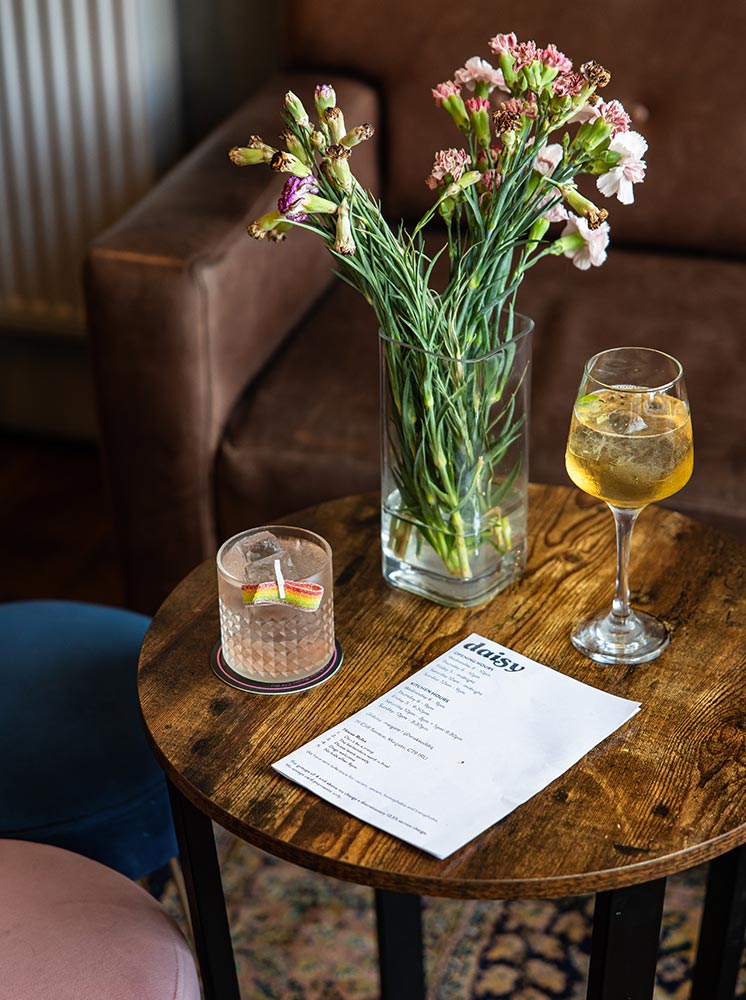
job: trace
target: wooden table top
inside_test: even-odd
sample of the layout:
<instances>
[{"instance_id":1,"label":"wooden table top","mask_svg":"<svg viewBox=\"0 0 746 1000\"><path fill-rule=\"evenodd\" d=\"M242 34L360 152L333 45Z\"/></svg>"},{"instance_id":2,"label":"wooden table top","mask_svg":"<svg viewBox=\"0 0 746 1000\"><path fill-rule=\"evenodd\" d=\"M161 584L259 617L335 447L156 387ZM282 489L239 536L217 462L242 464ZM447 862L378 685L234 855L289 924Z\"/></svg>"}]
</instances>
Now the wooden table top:
<instances>
[{"instance_id":1,"label":"wooden table top","mask_svg":"<svg viewBox=\"0 0 746 1000\"><path fill-rule=\"evenodd\" d=\"M211 670L208 656L219 635L215 563L208 559L181 583L156 614L141 651L139 682L141 704L152 747L171 780L205 813L238 836L277 856L336 877L377 887L426 895L478 898L555 897L615 888L667 875L721 854L746 841L746 547L676 513L655 506L642 513L635 530L631 566L632 604L660 616L672 631L671 645L657 661L634 667L599 666L582 657L570 644L570 627L581 615L611 604L615 564L613 520L606 507L574 489L531 486L528 569L522 579L481 609L451 610L387 587L380 574L378 497L371 495L326 503L285 520L320 532L333 545L336 633L344 651L344 665L329 681L305 693L276 696L251 695L223 684ZM474 630L580 680L643 704L637 715L551 785L442 862L350 816L277 774L271 764L377 698Z\"/></svg>"}]
</instances>

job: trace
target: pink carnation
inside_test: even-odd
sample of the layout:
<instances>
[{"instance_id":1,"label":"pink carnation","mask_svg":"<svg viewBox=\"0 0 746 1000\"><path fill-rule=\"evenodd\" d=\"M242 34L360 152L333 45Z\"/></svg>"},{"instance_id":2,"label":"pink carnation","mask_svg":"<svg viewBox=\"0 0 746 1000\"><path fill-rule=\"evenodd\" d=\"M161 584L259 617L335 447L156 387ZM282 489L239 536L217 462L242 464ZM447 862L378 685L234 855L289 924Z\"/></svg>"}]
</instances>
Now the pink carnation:
<instances>
[{"instance_id":1,"label":"pink carnation","mask_svg":"<svg viewBox=\"0 0 746 1000\"><path fill-rule=\"evenodd\" d=\"M543 176L550 176L554 171L562 159L564 154L563 148L558 142L546 145L538 151L533 167L534 171Z\"/></svg>"},{"instance_id":2,"label":"pink carnation","mask_svg":"<svg viewBox=\"0 0 746 1000\"><path fill-rule=\"evenodd\" d=\"M617 135L628 131L631 123L631 119L620 102L615 99L607 103L601 102L597 105L597 110L599 114L607 123L612 129L612 138L616 137Z\"/></svg>"},{"instance_id":3,"label":"pink carnation","mask_svg":"<svg viewBox=\"0 0 746 1000\"><path fill-rule=\"evenodd\" d=\"M593 266L601 266L607 258L606 250L609 240L609 226L607 222L603 222L600 227L591 230L586 219L571 214L560 236L564 237L576 232L580 234L584 242L582 247L565 250L564 255L572 260L573 264L580 269L586 270Z\"/></svg>"},{"instance_id":4,"label":"pink carnation","mask_svg":"<svg viewBox=\"0 0 746 1000\"><path fill-rule=\"evenodd\" d=\"M615 195L622 204L632 204L634 199L633 185L644 181L646 170L646 163L643 157L648 147L647 142L642 135L634 131L627 131L612 139L609 146L610 151L620 153L620 159L616 165L607 172L599 176L596 183L598 190L607 197Z\"/></svg>"},{"instance_id":5,"label":"pink carnation","mask_svg":"<svg viewBox=\"0 0 746 1000\"><path fill-rule=\"evenodd\" d=\"M527 42L518 44L511 53L514 59L514 68L516 72L528 66L537 59L538 53L537 47L534 41Z\"/></svg>"},{"instance_id":6,"label":"pink carnation","mask_svg":"<svg viewBox=\"0 0 746 1000\"><path fill-rule=\"evenodd\" d=\"M579 95L586 82L582 76L577 73L568 72L562 73L556 77L552 84L553 92L558 96L563 97L567 96L572 97Z\"/></svg>"},{"instance_id":7,"label":"pink carnation","mask_svg":"<svg viewBox=\"0 0 746 1000\"><path fill-rule=\"evenodd\" d=\"M452 96L459 96L461 92L461 88L451 81L445 81L432 90L432 94L438 107L442 106L443 101Z\"/></svg>"},{"instance_id":8,"label":"pink carnation","mask_svg":"<svg viewBox=\"0 0 746 1000\"><path fill-rule=\"evenodd\" d=\"M466 100L465 105L468 112L477 112L483 110L489 110L490 106L489 101L484 98L471 98Z\"/></svg>"},{"instance_id":9,"label":"pink carnation","mask_svg":"<svg viewBox=\"0 0 746 1000\"><path fill-rule=\"evenodd\" d=\"M437 188L440 183L445 181L451 183L459 180L463 173L465 168L471 164L471 157L464 149L448 148L450 149L438 151L435 155L433 167L431 173L426 180L427 186L432 189Z\"/></svg>"},{"instance_id":10,"label":"pink carnation","mask_svg":"<svg viewBox=\"0 0 746 1000\"><path fill-rule=\"evenodd\" d=\"M499 55L503 54L512 55L513 51L517 45L517 38L514 32L506 34L498 34L489 40L489 47L494 53Z\"/></svg>"},{"instance_id":11,"label":"pink carnation","mask_svg":"<svg viewBox=\"0 0 746 1000\"><path fill-rule=\"evenodd\" d=\"M565 54L558 50L554 44L549 44L545 49L538 51L538 57L544 65L552 68L556 68L561 74L569 74L572 70L572 62Z\"/></svg>"},{"instance_id":12,"label":"pink carnation","mask_svg":"<svg viewBox=\"0 0 746 1000\"><path fill-rule=\"evenodd\" d=\"M594 105L590 103L586 103L577 109L573 115L568 119L569 123L585 123L592 122L600 117L600 113L598 109L599 105Z\"/></svg>"},{"instance_id":13,"label":"pink carnation","mask_svg":"<svg viewBox=\"0 0 746 1000\"><path fill-rule=\"evenodd\" d=\"M489 93L496 87L507 91L502 71L493 67L485 60L478 57L472 57L466 61L465 66L455 72L454 79L457 84L467 87L469 91L474 91L476 83L483 83L489 86Z\"/></svg>"},{"instance_id":14,"label":"pink carnation","mask_svg":"<svg viewBox=\"0 0 746 1000\"><path fill-rule=\"evenodd\" d=\"M561 199L556 200L557 196L550 194L543 198L540 206L545 208L542 217L550 223L554 223L568 220L569 215Z\"/></svg>"}]
</instances>

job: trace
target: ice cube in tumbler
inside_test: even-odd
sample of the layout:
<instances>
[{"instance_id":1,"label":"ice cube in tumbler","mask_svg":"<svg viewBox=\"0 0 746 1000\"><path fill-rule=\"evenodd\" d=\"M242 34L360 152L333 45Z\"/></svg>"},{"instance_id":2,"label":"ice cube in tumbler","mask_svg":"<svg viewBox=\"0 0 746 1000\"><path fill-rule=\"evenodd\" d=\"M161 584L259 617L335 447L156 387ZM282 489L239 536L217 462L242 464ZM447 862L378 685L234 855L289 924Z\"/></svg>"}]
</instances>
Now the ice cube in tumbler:
<instances>
[{"instance_id":1,"label":"ice cube in tumbler","mask_svg":"<svg viewBox=\"0 0 746 1000\"><path fill-rule=\"evenodd\" d=\"M226 572L235 578L239 579L243 579L246 563L246 557L244 552L240 545L235 545L223 553L223 567Z\"/></svg>"},{"instance_id":2,"label":"ice cube in tumbler","mask_svg":"<svg viewBox=\"0 0 746 1000\"><path fill-rule=\"evenodd\" d=\"M274 551L265 557L246 562L244 576L246 583L258 583L276 580L276 570L275 563L279 560L281 573L285 579L292 578L294 571L293 562L288 552L280 547L279 551Z\"/></svg>"},{"instance_id":3,"label":"ice cube in tumbler","mask_svg":"<svg viewBox=\"0 0 746 1000\"><path fill-rule=\"evenodd\" d=\"M243 548L247 562L258 562L282 551L282 547L278 539L270 532L266 531L257 533L244 541Z\"/></svg>"}]
</instances>

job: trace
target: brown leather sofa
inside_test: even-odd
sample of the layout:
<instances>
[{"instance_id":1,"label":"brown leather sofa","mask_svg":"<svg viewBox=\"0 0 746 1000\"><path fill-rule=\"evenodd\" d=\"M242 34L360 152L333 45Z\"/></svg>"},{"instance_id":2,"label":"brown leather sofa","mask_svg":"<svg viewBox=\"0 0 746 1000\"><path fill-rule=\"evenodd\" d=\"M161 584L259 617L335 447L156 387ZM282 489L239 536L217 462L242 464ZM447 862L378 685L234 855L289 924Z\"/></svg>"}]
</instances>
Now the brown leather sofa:
<instances>
[{"instance_id":1,"label":"brown leather sofa","mask_svg":"<svg viewBox=\"0 0 746 1000\"><path fill-rule=\"evenodd\" d=\"M685 365L695 428L695 473L689 485L668 505L746 539L744 353L746 220L743 169L746 158L746 120L739 110L735 75L746 30L746 10L740 0L670 7L637 0L600 5L581 0L569 10L543 0L499 5L402 0L301 2L286 2L285 67L92 247L86 267L86 289L102 435L129 603L151 613L175 583L230 534L328 498L378 487L377 322L363 299L332 275L330 258L308 232L293 232L282 245L251 240L245 225L274 206L282 182L268 169L233 167L225 153L253 133L276 136L283 93L290 88L309 101L315 83L333 81L348 123L374 122L377 139L355 149L354 172L381 195L390 218L417 217L431 202L424 182L435 150L459 143L453 125L430 99L430 90L474 54L488 58L487 39L499 31L556 44L578 63L593 57L613 71L607 96L621 100L649 142L648 176L630 207L609 203L613 247L606 265L582 274L564 259L548 259L526 277L518 305L535 320L530 478L567 483L562 457L570 410L585 358L609 345L642 344L673 352Z\"/></svg>"}]
</instances>

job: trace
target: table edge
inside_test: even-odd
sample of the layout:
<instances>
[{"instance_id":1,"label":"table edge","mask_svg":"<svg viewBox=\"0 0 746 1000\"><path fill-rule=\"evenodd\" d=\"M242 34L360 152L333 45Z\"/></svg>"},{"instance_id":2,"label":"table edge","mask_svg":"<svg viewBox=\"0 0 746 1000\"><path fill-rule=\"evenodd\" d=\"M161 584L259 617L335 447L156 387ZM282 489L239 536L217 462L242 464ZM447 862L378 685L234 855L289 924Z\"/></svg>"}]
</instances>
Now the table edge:
<instances>
[{"instance_id":1,"label":"table edge","mask_svg":"<svg viewBox=\"0 0 746 1000\"><path fill-rule=\"evenodd\" d=\"M283 860L340 880L370 887L433 897L481 899L485 900L557 898L589 894L636 885L689 870L746 843L746 825L682 851L652 859L638 861L619 868L565 875L509 879L493 878L468 879L434 876L404 875L398 872L358 865L301 848L245 826L209 798L180 774L155 746L148 730L148 741L172 784L210 819L245 842ZM445 858L442 863L447 866L451 858Z\"/></svg>"}]
</instances>

